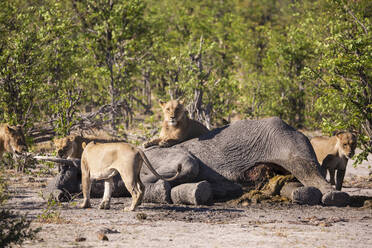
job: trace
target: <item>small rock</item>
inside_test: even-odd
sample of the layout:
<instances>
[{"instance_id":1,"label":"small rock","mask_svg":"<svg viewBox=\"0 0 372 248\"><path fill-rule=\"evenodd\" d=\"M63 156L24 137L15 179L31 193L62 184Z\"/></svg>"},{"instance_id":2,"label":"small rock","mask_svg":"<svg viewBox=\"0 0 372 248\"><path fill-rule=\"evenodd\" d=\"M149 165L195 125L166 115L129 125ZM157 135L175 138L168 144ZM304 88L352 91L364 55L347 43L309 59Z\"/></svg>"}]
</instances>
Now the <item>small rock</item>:
<instances>
[{"instance_id":1,"label":"small rock","mask_svg":"<svg viewBox=\"0 0 372 248\"><path fill-rule=\"evenodd\" d=\"M137 212L136 217L138 220L143 220L147 219L147 214L143 213L138 213Z\"/></svg>"},{"instance_id":2,"label":"small rock","mask_svg":"<svg viewBox=\"0 0 372 248\"><path fill-rule=\"evenodd\" d=\"M120 232L114 229L106 228L108 227L103 227L99 229L97 233L100 232L106 234L120 233Z\"/></svg>"},{"instance_id":3,"label":"small rock","mask_svg":"<svg viewBox=\"0 0 372 248\"><path fill-rule=\"evenodd\" d=\"M104 241L108 241L108 237L106 236L107 235L102 232L97 232L97 236L99 240Z\"/></svg>"},{"instance_id":4,"label":"small rock","mask_svg":"<svg viewBox=\"0 0 372 248\"><path fill-rule=\"evenodd\" d=\"M362 208L372 208L372 200L366 200L364 203Z\"/></svg>"},{"instance_id":5,"label":"small rock","mask_svg":"<svg viewBox=\"0 0 372 248\"><path fill-rule=\"evenodd\" d=\"M76 237L75 240L75 242L81 242L86 241L86 238L84 237Z\"/></svg>"},{"instance_id":6,"label":"small rock","mask_svg":"<svg viewBox=\"0 0 372 248\"><path fill-rule=\"evenodd\" d=\"M319 221L318 226L323 227L328 227L332 226L330 223L326 222L320 222Z\"/></svg>"}]
</instances>

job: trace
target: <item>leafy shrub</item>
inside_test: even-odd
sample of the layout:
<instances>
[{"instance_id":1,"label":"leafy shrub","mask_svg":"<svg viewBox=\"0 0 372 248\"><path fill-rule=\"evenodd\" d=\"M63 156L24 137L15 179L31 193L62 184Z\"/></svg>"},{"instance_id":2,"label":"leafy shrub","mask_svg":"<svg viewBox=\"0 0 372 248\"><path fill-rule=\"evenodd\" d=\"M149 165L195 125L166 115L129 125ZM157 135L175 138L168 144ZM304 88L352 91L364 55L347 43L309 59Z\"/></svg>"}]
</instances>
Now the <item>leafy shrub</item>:
<instances>
[{"instance_id":1,"label":"leafy shrub","mask_svg":"<svg viewBox=\"0 0 372 248\"><path fill-rule=\"evenodd\" d=\"M23 156L15 157L10 153L4 153L1 163L3 164L5 168L12 169L16 169L17 171L28 172L30 168L31 169L34 169L36 166L37 161L31 156Z\"/></svg>"},{"instance_id":2,"label":"leafy shrub","mask_svg":"<svg viewBox=\"0 0 372 248\"><path fill-rule=\"evenodd\" d=\"M31 221L26 219L26 216L17 214L10 210L1 207L0 212L0 247L6 247L12 244L16 244L19 245L23 243L27 239L32 239L35 237L36 233L40 231L40 228L34 229L30 228ZM0 173L0 208L8 198L7 183L4 179Z\"/></svg>"},{"instance_id":3,"label":"leafy shrub","mask_svg":"<svg viewBox=\"0 0 372 248\"><path fill-rule=\"evenodd\" d=\"M5 209L0 209L0 247L6 247L12 244L20 245L27 239L34 239L37 232L41 231L41 228L33 229L30 228L31 221L26 219L26 216L17 214L15 212Z\"/></svg>"}]
</instances>

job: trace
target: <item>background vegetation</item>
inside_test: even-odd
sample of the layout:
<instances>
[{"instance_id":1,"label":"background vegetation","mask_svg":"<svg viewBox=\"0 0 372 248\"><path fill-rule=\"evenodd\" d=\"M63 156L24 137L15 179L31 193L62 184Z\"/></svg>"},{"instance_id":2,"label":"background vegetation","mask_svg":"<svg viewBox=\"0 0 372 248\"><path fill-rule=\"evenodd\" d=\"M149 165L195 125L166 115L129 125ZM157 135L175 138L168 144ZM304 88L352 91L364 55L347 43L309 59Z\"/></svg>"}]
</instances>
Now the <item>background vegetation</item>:
<instances>
[{"instance_id":1,"label":"background vegetation","mask_svg":"<svg viewBox=\"0 0 372 248\"><path fill-rule=\"evenodd\" d=\"M372 133L372 37L371 32L372 2L367 0L260 0L186 0L182 1L170 0L112 0L108 1L96 0L48 0L8 0L0 2L0 121L23 125L30 134L37 127L48 125L60 135L65 135L77 128L104 127L121 136L134 127L152 128L135 121L142 118L147 123L152 123L156 118L157 100L181 97L187 102L190 115L212 128L221 124L223 119L228 121L234 113L252 119L278 115L295 128L320 129L327 133L337 130L351 130L357 132L363 152L361 160L372 151L371 139Z\"/></svg>"}]
</instances>

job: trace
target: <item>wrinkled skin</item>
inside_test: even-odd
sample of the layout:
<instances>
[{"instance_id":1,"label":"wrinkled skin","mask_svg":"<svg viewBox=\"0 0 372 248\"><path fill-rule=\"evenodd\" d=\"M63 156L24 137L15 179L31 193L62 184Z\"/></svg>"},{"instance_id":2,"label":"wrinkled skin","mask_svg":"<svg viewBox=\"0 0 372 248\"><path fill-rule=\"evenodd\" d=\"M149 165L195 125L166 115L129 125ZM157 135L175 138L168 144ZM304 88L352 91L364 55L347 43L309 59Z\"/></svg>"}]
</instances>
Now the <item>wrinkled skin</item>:
<instances>
[{"instance_id":1,"label":"wrinkled skin","mask_svg":"<svg viewBox=\"0 0 372 248\"><path fill-rule=\"evenodd\" d=\"M332 186L321 176L319 164L309 140L301 133L297 131L278 118L269 118L261 120L243 120L222 128L215 129L204 135L173 146L169 148L151 147L144 152L153 166L159 173L165 177L173 176L177 169L178 164L182 164L182 170L178 178L170 182L172 192L181 184L189 184L206 181L210 184L212 193L213 200L228 199L238 196L242 193L242 185L249 183L248 171L255 166L261 164L273 164L293 174L303 185L316 187L323 193L323 200L327 200L327 204L332 205L332 200L337 193L332 192ZM158 181L145 167L141 172L141 178L144 183L152 184ZM182 195L193 195L193 187L190 187L190 193L186 194L187 188L182 188ZM153 192L149 191L144 195L152 196ZM193 202L193 199L187 199L183 202ZM149 198L156 199L155 195Z\"/></svg>"},{"instance_id":2,"label":"wrinkled skin","mask_svg":"<svg viewBox=\"0 0 372 248\"><path fill-rule=\"evenodd\" d=\"M315 137L311 139L311 143L315 151L318 161L321 165L322 170L321 171L323 176L326 177L327 170L330 175L330 182L332 185L336 185L336 190L341 190L346 170L348 159L354 156L357 143L357 138L353 133L347 132L340 132L335 135L331 137L321 136ZM335 181L335 174L337 171L337 177Z\"/></svg>"},{"instance_id":3,"label":"wrinkled skin","mask_svg":"<svg viewBox=\"0 0 372 248\"><path fill-rule=\"evenodd\" d=\"M7 124L0 124L0 157L2 157L3 153L6 152L12 153L18 155L19 155L28 151L24 135L22 130L20 126L15 126L17 127L10 126Z\"/></svg>"},{"instance_id":4,"label":"wrinkled skin","mask_svg":"<svg viewBox=\"0 0 372 248\"><path fill-rule=\"evenodd\" d=\"M315 154L309 141L303 134L297 131L278 118L269 118L261 120L245 120L236 122L232 125L214 130L203 136L166 149L155 148L145 151L149 159L157 170L161 173L165 173L181 161L183 167L184 177L180 176L176 183L182 183L196 181L206 180L212 184L215 198L225 198L230 194L239 193L240 187L229 186L229 190L224 190L218 186L221 182L227 184L232 182L244 185L247 180L246 175L247 171L256 165L265 163L278 165L291 173L305 186L313 186L318 188L324 193L332 190L331 184L330 186L321 175L319 163L317 162ZM183 155L179 150L189 155ZM188 173L186 168L190 168Z\"/></svg>"}]
</instances>

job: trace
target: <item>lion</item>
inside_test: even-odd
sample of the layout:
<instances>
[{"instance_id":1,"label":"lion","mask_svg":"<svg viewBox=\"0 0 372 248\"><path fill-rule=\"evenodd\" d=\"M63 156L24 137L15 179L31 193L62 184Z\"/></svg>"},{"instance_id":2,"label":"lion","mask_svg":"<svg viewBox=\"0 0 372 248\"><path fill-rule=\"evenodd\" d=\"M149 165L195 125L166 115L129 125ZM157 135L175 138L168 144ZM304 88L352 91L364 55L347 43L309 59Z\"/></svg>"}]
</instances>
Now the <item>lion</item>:
<instances>
[{"instance_id":1,"label":"lion","mask_svg":"<svg viewBox=\"0 0 372 248\"><path fill-rule=\"evenodd\" d=\"M0 158L2 157L4 152L8 152L16 155L20 155L23 153L27 152L28 150L23 132L21 127L19 126L11 126L5 123L1 124L0 125Z\"/></svg>"},{"instance_id":2,"label":"lion","mask_svg":"<svg viewBox=\"0 0 372 248\"><path fill-rule=\"evenodd\" d=\"M159 101L159 103L162 108L164 116L164 120L162 124L162 128L160 133L159 138L152 139L144 144L144 149L151 146L158 145L161 147L169 147L187 140L198 137L208 132L209 132L208 128L199 122L188 118L187 113L182 103L178 100L172 100L167 102Z\"/></svg>"},{"instance_id":3,"label":"lion","mask_svg":"<svg viewBox=\"0 0 372 248\"><path fill-rule=\"evenodd\" d=\"M310 140L316 154L318 161L321 165L322 171L323 176L325 177L328 169L330 177L330 182L332 185L336 185L336 190L341 190L345 174L348 159L354 156L357 140L356 136L350 132L345 132L341 131L343 132L338 132L333 136L330 137L320 136L315 137ZM337 177L335 183L335 172L337 169Z\"/></svg>"},{"instance_id":4,"label":"lion","mask_svg":"<svg viewBox=\"0 0 372 248\"><path fill-rule=\"evenodd\" d=\"M119 140L114 138L110 138L104 139L106 138L91 137L89 136L85 137L81 135L70 135L65 137L57 139L54 140L54 147L55 145L57 155L61 158L72 159L81 159L81 158L83 151L83 143L87 144L93 141L101 143L116 142L120 142L124 140Z\"/></svg>"},{"instance_id":5,"label":"lion","mask_svg":"<svg viewBox=\"0 0 372 248\"><path fill-rule=\"evenodd\" d=\"M176 175L170 178L165 178L157 173L148 160L143 151L130 144L122 142L116 143L100 143L90 142L85 148L82 155L81 165L82 179L82 188L84 200L80 207L85 208L90 207L90 198L91 180L104 180L104 194L101 202L99 206L100 209L109 209L112 190L113 178L117 173L119 173L127 189L132 196L132 202L130 207L125 207L124 211L134 211L138 205L140 205L142 201L145 187L140 178L140 173L143 162L149 168L152 173L160 179L171 181L178 177L181 170L181 164L179 164ZM85 144L83 144L84 149Z\"/></svg>"}]
</instances>

